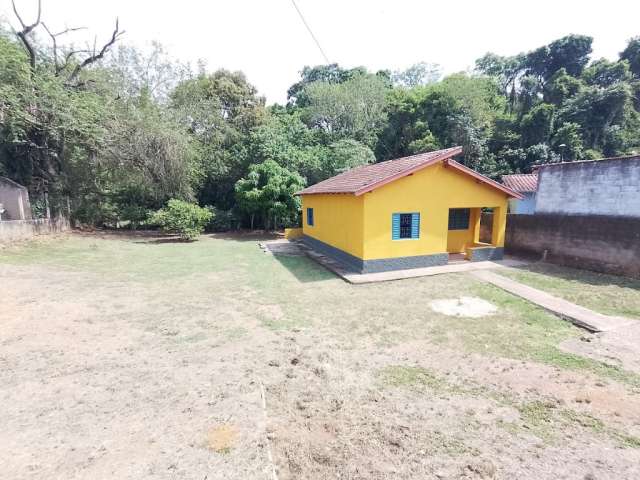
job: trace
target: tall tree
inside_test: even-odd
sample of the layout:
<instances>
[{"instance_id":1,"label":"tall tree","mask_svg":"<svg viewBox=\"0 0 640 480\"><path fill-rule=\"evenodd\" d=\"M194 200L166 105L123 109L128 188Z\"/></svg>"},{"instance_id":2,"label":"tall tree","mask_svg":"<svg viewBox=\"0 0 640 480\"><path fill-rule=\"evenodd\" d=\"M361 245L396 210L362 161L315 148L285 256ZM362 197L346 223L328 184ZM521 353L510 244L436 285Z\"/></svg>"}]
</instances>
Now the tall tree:
<instances>
[{"instance_id":1,"label":"tall tree","mask_svg":"<svg viewBox=\"0 0 640 480\"><path fill-rule=\"evenodd\" d=\"M197 197L204 204L214 204L226 209L230 208L234 201L234 183L246 172L247 164L242 162L242 157L238 152L244 140L252 129L263 122L266 114L265 99L257 95L257 89L247 81L246 77L240 72L231 72L224 70L219 70L210 75L202 74L180 83L170 95L170 106L179 120L189 131L196 140L196 146L204 175L203 183Z\"/></svg>"},{"instance_id":2,"label":"tall tree","mask_svg":"<svg viewBox=\"0 0 640 480\"><path fill-rule=\"evenodd\" d=\"M338 84L323 82L314 82L308 85L303 89L307 104L303 111L303 117L309 126L320 130L330 142L346 138L353 138L368 146L373 146L377 139L377 135L383 126L386 118L385 110L386 98L388 87L383 79L375 75L359 75L354 78Z\"/></svg>"},{"instance_id":3,"label":"tall tree","mask_svg":"<svg viewBox=\"0 0 640 480\"><path fill-rule=\"evenodd\" d=\"M404 70L396 71L391 74L391 81L397 86L410 88L422 85L426 85L438 81L442 75L442 70L439 64L420 62L411 66Z\"/></svg>"},{"instance_id":4,"label":"tall tree","mask_svg":"<svg viewBox=\"0 0 640 480\"><path fill-rule=\"evenodd\" d=\"M251 227L254 228L254 219L256 215L260 217L265 228L272 227L276 229L281 226L290 224L296 220L299 214L300 200L293 194L304 187L305 183L301 176L282 167L272 160L268 160L262 163L251 166L246 177L238 180L235 187L238 205L242 212L250 217Z\"/></svg>"},{"instance_id":5,"label":"tall tree","mask_svg":"<svg viewBox=\"0 0 640 480\"><path fill-rule=\"evenodd\" d=\"M25 21L13 1L13 10L20 27L15 36L23 47L29 69L18 67L17 71L21 73L11 79L12 86L6 89L23 89L19 97L12 97L12 114L22 119L9 119L10 130L3 128L3 146L5 167L33 190L48 192L52 189L65 194L69 194L69 185L64 182L68 173L67 168L75 163L78 155L88 158L94 154L104 131L98 120L104 115L105 101L91 86L91 68L100 61L122 35L117 19L110 38L99 48L75 49L61 45L61 38L74 29L68 28L57 32L48 28L41 18L41 0L33 23ZM34 32L40 28L44 29L50 40L50 45L40 45L34 38ZM24 62L24 58L20 56L3 40L11 62ZM20 99L21 105L15 104Z\"/></svg>"}]
</instances>

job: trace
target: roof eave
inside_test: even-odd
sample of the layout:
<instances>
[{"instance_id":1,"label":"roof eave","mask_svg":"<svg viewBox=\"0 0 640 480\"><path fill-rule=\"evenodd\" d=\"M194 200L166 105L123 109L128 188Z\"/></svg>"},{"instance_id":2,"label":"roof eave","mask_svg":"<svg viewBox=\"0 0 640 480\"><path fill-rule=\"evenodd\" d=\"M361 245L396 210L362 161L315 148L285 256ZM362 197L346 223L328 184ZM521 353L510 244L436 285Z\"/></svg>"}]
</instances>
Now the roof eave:
<instances>
[{"instance_id":1,"label":"roof eave","mask_svg":"<svg viewBox=\"0 0 640 480\"><path fill-rule=\"evenodd\" d=\"M459 163L454 160L450 160L446 162L448 166L455 168L491 186L516 199L523 199L524 197L519 193L514 190L503 185L473 170Z\"/></svg>"},{"instance_id":2,"label":"roof eave","mask_svg":"<svg viewBox=\"0 0 640 480\"><path fill-rule=\"evenodd\" d=\"M365 186L355 191L354 195L359 196L372 191L398 179L412 174L436 163L462 153L463 149L462 147L457 147L410 169L399 172L396 174L371 184Z\"/></svg>"},{"instance_id":3,"label":"roof eave","mask_svg":"<svg viewBox=\"0 0 640 480\"><path fill-rule=\"evenodd\" d=\"M337 191L331 192L327 191L315 192L306 192L303 190L293 194L294 196L313 195L323 195L344 194L349 194L353 195L355 193L352 191Z\"/></svg>"}]
</instances>

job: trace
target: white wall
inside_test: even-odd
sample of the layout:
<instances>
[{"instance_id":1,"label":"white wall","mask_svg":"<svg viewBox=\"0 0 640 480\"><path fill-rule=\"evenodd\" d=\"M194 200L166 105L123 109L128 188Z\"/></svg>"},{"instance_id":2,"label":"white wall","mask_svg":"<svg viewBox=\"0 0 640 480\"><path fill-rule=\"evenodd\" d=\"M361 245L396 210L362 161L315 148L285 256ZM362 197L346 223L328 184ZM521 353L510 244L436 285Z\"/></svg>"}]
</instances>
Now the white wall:
<instances>
[{"instance_id":1,"label":"white wall","mask_svg":"<svg viewBox=\"0 0 640 480\"><path fill-rule=\"evenodd\" d=\"M28 196L28 192L25 189L15 186L12 182L6 181L0 178L0 202L6 211L2 216L3 220L26 220L31 219L31 209Z\"/></svg>"},{"instance_id":2,"label":"white wall","mask_svg":"<svg viewBox=\"0 0 640 480\"><path fill-rule=\"evenodd\" d=\"M640 157L617 159L589 162L579 162L545 166L539 170L538 188L535 213L586 215L605 215L635 217L640 217Z\"/></svg>"},{"instance_id":3,"label":"white wall","mask_svg":"<svg viewBox=\"0 0 640 480\"><path fill-rule=\"evenodd\" d=\"M515 214L527 214L529 215L534 214L535 210L536 200L536 192L526 192L522 194L524 198L522 199L509 199L509 205L510 213Z\"/></svg>"}]
</instances>

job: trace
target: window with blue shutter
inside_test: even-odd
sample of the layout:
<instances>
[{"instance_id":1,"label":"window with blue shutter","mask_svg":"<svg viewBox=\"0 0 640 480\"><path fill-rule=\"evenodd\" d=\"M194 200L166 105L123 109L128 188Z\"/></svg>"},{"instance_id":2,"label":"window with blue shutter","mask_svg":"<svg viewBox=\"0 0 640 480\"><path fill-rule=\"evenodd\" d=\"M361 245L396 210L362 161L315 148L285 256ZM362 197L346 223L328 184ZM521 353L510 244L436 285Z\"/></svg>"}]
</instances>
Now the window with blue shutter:
<instances>
[{"instance_id":1,"label":"window with blue shutter","mask_svg":"<svg viewBox=\"0 0 640 480\"><path fill-rule=\"evenodd\" d=\"M395 212L392 216L392 239L397 241L400 237L400 214L396 213Z\"/></svg>"},{"instance_id":2,"label":"window with blue shutter","mask_svg":"<svg viewBox=\"0 0 640 480\"><path fill-rule=\"evenodd\" d=\"M412 213L411 215L412 219L411 232L411 238L413 239L417 239L419 238L420 224L420 214L418 213Z\"/></svg>"},{"instance_id":3,"label":"window with blue shutter","mask_svg":"<svg viewBox=\"0 0 640 480\"><path fill-rule=\"evenodd\" d=\"M307 208L307 225L312 226L314 225L314 212L313 208Z\"/></svg>"},{"instance_id":4,"label":"window with blue shutter","mask_svg":"<svg viewBox=\"0 0 640 480\"><path fill-rule=\"evenodd\" d=\"M448 230L465 230L469 229L470 213L470 209L466 208L456 208L454 209L449 209L449 213Z\"/></svg>"},{"instance_id":5,"label":"window with blue shutter","mask_svg":"<svg viewBox=\"0 0 640 480\"><path fill-rule=\"evenodd\" d=\"M392 216L392 240L409 239L418 239L420 231L419 225L420 223L420 213L394 213Z\"/></svg>"}]
</instances>

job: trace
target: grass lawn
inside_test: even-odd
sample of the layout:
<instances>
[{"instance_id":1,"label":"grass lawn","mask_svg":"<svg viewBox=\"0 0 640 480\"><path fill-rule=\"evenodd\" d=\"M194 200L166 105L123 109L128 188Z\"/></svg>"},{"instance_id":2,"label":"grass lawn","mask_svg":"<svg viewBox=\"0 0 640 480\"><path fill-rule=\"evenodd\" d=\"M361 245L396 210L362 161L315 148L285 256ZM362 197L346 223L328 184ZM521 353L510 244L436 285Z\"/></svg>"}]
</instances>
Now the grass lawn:
<instances>
[{"instance_id":1,"label":"grass lawn","mask_svg":"<svg viewBox=\"0 0 640 480\"><path fill-rule=\"evenodd\" d=\"M623 316L640 319L640 280L633 279L564 267L545 263L535 263L523 268L501 270L500 274L596 311L605 314Z\"/></svg>"},{"instance_id":2,"label":"grass lawn","mask_svg":"<svg viewBox=\"0 0 640 480\"><path fill-rule=\"evenodd\" d=\"M0 250L1 306L0 396L4 410L0 422L0 442L6 447L0 467L9 478L269 478L275 465L280 479L369 478L585 478L631 478L640 461L640 376L563 350L560 343L589 335L516 297L463 273L364 285L349 285L304 256L271 256L258 249L256 236L207 236L196 242L182 243L146 235L74 234ZM499 307L497 314L481 318L448 317L430 310L431 300L477 296ZM625 309L638 309L637 288L618 279L615 288L625 292ZM604 304L612 294L610 284L587 284ZM544 279L543 272L513 271L508 274ZM548 282L570 282L550 274Z\"/></svg>"}]
</instances>

